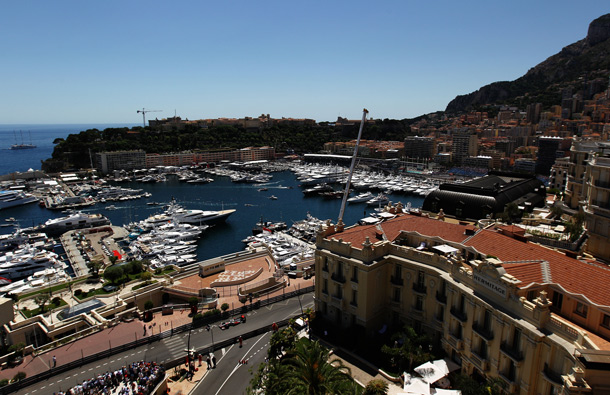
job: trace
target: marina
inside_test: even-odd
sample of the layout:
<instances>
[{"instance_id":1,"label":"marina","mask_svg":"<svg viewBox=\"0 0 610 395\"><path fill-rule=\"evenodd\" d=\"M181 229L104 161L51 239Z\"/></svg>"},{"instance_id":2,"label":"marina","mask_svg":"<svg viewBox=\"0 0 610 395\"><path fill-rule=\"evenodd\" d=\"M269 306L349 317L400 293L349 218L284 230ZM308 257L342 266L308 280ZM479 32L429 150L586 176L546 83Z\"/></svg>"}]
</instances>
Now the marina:
<instances>
[{"instance_id":1,"label":"marina","mask_svg":"<svg viewBox=\"0 0 610 395\"><path fill-rule=\"evenodd\" d=\"M120 239L115 231L110 239L117 243L111 248L100 240L101 250L94 255L85 253L83 249L69 247L62 264L73 267L62 267L72 274L88 272L87 264L95 256L119 256L128 259L148 259L153 270L170 265L182 266L251 248L265 247L272 251L277 263L288 271L296 264L310 261L314 255L311 244L315 239L316 229L327 219L335 220L339 211L343 191L346 173L342 167L295 163L273 164L255 183L252 178L244 182L243 172L220 167L200 169L193 173L196 180L204 175L210 182L189 183L185 178L192 170L185 171L149 172L146 176L136 175L92 182L76 181L70 174L71 183L59 182L42 195L41 205L25 205L11 208L6 218L7 227L0 229L6 239L16 229L24 229L30 232L47 232L49 237L57 237L66 232L94 226L103 226L124 229L124 237ZM353 177L361 184L359 189L352 192L357 201L351 200L343 220L348 226L360 223L363 218L374 218L376 222L386 219L377 212L384 203L401 201L411 207L421 207L423 197L406 193L404 189L379 188L382 175L358 170ZM387 200L370 205L369 201L378 196L387 196ZM62 245L72 244L69 238L62 237ZM148 176L161 182L147 182L143 179ZM393 185L400 185L398 178L393 177ZM37 269L57 268L48 265ZM35 272L28 272L24 281ZM317 193L303 193L309 189ZM371 182L367 188L362 185Z\"/></svg>"}]
</instances>

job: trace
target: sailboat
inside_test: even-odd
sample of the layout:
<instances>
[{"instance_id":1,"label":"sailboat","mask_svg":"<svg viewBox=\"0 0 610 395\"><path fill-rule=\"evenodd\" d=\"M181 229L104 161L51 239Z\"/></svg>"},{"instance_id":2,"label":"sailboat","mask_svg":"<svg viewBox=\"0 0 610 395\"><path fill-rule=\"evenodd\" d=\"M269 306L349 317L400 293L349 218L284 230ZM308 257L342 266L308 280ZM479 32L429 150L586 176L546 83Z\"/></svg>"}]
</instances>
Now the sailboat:
<instances>
[{"instance_id":1,"label":"sailboat","mask_svg":"<svg viewBox=\"0 0 610 395\"><path fill-rule=\"evenodd\" d=\"M31 141L31 132L30 135L30 143L28 144L23 142L23 134L21 131L21 144L15 144L11 145L10 149L13 150L31 149L36 148L36 145L32 144ZM16 134L15 136L15 141L16 139Z\"/></svg>"}]
</instances>

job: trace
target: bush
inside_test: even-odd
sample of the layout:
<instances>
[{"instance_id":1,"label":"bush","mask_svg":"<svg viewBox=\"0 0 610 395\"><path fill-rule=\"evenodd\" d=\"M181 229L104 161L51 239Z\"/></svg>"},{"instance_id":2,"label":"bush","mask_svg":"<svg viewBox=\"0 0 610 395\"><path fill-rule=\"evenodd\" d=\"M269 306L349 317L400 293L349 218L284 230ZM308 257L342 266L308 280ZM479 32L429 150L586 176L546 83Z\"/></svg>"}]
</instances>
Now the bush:
<instances>
[{"instance_id":1,"label":"bush","mask_svg":"<svg viewBox=\"0 0 610 395\"><path fill-rule=\"evenodd\" d=\"M163 269L162 268L158 268L156 269L155 270L155 275L161 275L163 273Z\"/></svg>"},{"instance_id":2,"label":"bush","mask_svg":"<svg viewBox=\"0 0 610 395\"><path fill-rule=\"evenodd\" d=\"M9 381L8 379L1 379L0 382L0 387L4 387L4 386L8 385Z\"/></svg>"},{"instance_id":3,"label":"bush","mask_svg":"<svg viewBox=\"0 0 610 395\"><path fill-rule=\"evenodd\" d=\"M26 346L25 343L20 342L22 343L17 343L10 346L9 345L8 352L10 353L14 353L15 357L22 357L23 355L23 350Z\"/></svg>"},{"instance_id":4,"label":"bush","mask_svg":"<svg viewBox=\"0 0 610 395\"><path fill-rule=\"evenodd\" d=\"M203 316L206 317L215 315L219 315L221 313L220 310L216 309L212 309L204 313Z\"/></svg>"},{"instance_id":5,"label":"bush","mask_svg":"<svg viewBox=\"0 0 610 395\"><path fill-rule=\"evenodd\" d=\"M221 306L221 310L224 312L230 308L228 307L230 307L228 303L223 303Z\"/></svg>"},{"instance_id":6,"label":"bush","mask_svg":"<svg viewBox=\"0 0 610 395\"><path fill-rule=\"evenodd\" d=\"M81 289L77 289L74 291L74 295L77 296L81 295L82 294L82 290Z\"/></svg>"},{"instance_id":7,"label":"bush","mask_svg":"<svg viewBox=\"0 0 610 395\"><path fill-rule=\"evenodd\" d=\"M56 306L59 306L61 302L61 298L58 297L54 297L52 300L52 304Z\"/></svg>"},{"instance_id":8,"label":"bush","mask_svg":"<svg viewBox=\"0 0 610 395\"><path fill-rule=\"evenodd\" d=\"M25 379L27 376L25 372L20 371L13 377L13 381L16 382Z\"/></svg>"},{"instance_id":9,"label":"bush","mask_svg":"<svg viewBox=\"0 0 610 395\"><path fill-rule=\"evenodd\" d=\"M154 306L153 302L149 300L150 301L146 301L144 305L144 309L147 310L151 310Z\"/></svg>"},{"instance_id":10,"label":"bush","mask_svg":"<svg viewBox=\"0 0 610 395\"><path fill-rule=\"evenodd\" d=\"M205 316L200 313L198 313L193 316L193 321L195 321L202 320L204 317Z\"/></svg>"}]
</instances>

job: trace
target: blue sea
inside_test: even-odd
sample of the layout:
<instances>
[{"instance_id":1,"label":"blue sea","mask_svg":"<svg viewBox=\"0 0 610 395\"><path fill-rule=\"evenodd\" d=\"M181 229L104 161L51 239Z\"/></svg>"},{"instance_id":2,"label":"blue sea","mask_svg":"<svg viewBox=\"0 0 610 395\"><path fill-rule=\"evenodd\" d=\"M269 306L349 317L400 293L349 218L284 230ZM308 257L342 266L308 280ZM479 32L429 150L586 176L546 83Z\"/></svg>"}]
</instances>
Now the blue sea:
<instances>
[{"instance_id":1,"label":"blue sea","mask_svg":"<svg viewBox=\"0 0 610 395\"><path fill-rule=\"evenodd\" d=\"M24 172L30 169L35 170L40 170L42 161L51 157L54 146L53 141L57 138L65 138L70 134L77 134L81 131L92 129L97 129L102 130L112 127L130 127L137 124L57 124L53 125L33 124L0 124L0 153L3 157L0 161L0 175L16 172ZM10 145L23 143L36 145L37 148L21 150L10 150Z\"/></svg>"},{"instance_id":2,"label":"blue sea","mask_svg":"<svg viewBox=\"0 0 610 395\"><path fill-rule=\"evenodd\" d=\"M122 225L141 220L161 211L160 206L146 205L152 201L164 204L175 198L179 204L187 208L207 210L236 209L226 222L207 229L198 243L197 257L202 260L240 251L246 246L240 241L253 233L252 229L261 218L267 221L285 221L289 227L295 222L305 219L308 213L317 218L330 220L336 224L339 215L341 199L327 200L319 196L305 197L293 173L285 171L273 173L273 178L265 186L268 190L259 192L260 185L233 183L225 176L213 176L214 182L207 184L190 184L178 181L177 177L169 176L166 182L153 184L133 182L117 184L126 187L141 189L151 193L152 197L120 202L99 203L84 211L103 214L109 218L114 225ZM11 161L1 161L0 175L17 171L26 171L30 168L40 169L40 161L51 156L54 139L58 137L66 138L69 134L92 128L120 127L125 125L49 125L45 127L30 125L32 140L38 147L30 150L7 150L15 139L6 139L12 135L13 125L0 125L0 135L4 137L2 141L6 148L1 152L15 156ZM35 204L0 211L0 222L9 217L16 218L22 228L44 223L47 219L67 215L60 212L48 210ZM346 207L344 221L349 227L374 209L363 204L351 204ZM392 202L411 203L412 207L421 207L424 198L402 195L390 196ZM2 227L0 233L9 233L13 228ZM29 134L24 134L24 142L29 143ZM114 205L117 210L107 210L108 205ZM277 200L268 199L272 195L276 196ZM17 133L20 142L19 127Z\"/></svg>"}]
</instances>

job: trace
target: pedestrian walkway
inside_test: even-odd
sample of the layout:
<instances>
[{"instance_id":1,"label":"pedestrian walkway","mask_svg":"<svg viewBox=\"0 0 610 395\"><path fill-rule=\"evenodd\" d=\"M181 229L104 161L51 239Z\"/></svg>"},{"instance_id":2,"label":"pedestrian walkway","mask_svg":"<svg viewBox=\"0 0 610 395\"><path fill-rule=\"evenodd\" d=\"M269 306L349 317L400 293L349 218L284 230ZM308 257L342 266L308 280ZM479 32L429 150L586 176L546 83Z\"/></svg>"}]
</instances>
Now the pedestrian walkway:
<instances>
[{"instance_id":1,"label":"pedestrian walkway","mask_svg":"<svg viewBox=\"0 0 610 395\"><path fill-rule=\"evenodd\" d=\"M53 365L52 358L54 354L57 359L57 366L76 361L90 355L141 339L144 335L144 329L146 325L146 336L163 332L192 322L192 317L189 316L190 309L175 309L172 315L164 315L160 312L154 314L152 320L145 323L139 320L128 322L119 322L118 324L38 355L25 355L23 362L17 366L4 369L0 372L0 379L6 378L10 379L20 372L24 372L29 377L45 372ZM224 302L237 308L243 305L238 299L236 294L219 299L219 308ZM312 280L301 280L296 284L293 279L294 289L312 286ZM277 291L265 297L274 297L293 289ZM121 292L130 292L130 286ZM66 295L64 299L71 298Z\"/></svg>"}]
</instances>

